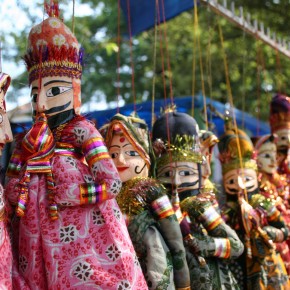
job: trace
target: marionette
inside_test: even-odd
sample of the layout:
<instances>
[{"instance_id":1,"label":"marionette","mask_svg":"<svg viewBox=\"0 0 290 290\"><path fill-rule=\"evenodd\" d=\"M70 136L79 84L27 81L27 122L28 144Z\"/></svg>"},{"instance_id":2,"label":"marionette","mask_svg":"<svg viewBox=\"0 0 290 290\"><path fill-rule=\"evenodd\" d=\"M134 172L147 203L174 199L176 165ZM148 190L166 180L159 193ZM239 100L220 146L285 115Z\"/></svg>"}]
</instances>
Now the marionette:
<instances>
[{"instance_id":1,"label":"marionette","mask_svg":"<svg viewBox=\"0 0 290 290\"><path fill-rule=\"evenodd\" d=\"M287 226L289 231L290 223L290 213L285 204L285 201L280 197L285 195L284 191L286 190L287 185L285 180L283 180L277 172L277 149L276 145L277 141L277 136L269 134L261 137L256 141L255 146L255 150L257 155L258 175L260 193L264 195L265 197L270 199L281 213ZM284 262L288 275L290 274L290 256L289 247L286 240L280 243L276 243L276 249L280 254Z\"/></svg>"},{"instance_id":2,"label":"marionette","mask_svg":"<svg viewBox=\"0 0 290 290\"><path fill-rule=\"evenodd\" d=\"M118 194L117 201L123 214L125 215L129 232L144 274L149 289L190 289L190 281L181 231L176 216L166 192L165 188L155 179L149 176L149 172L152 158L154 158L148 130L146 123L134 113L129 116L125 116L121 114L116 114L109 122L100 129L111 156L116 166L123 184L120 193Z\"/></svg>"},{"instance_id":3,"label":"marionette","mask_svg":"<svg viewBox=\"0 0 290 290\"><path fill-rule=\"evenodd\" d=\"M7 195L11 203L15 205L17 214L20 218L18 230L18 267L31 289L147 289L146 283L123 218L115 198L121 188L121 181L119 175L100 134L93 124L80 115L81 95L81 83L83 52L71 31L59 18L58 4L52 3L47 9L49 17L31 29L28 40L27 52L24 58L28 70L34 119L34 124L17 146L8 167L9 181L7 185Z\"/></svg>"},{"instance_id":4,"label":"marionette","mask_svg":"<svg viewBox=\"0 0 290 290\"><path fill-rule=\"evenodd\" d=\"M200 143L201 153L203 157L203 161L201 167L201 180L200 197L202 193L204 198L208 198L212 203L215 207L216 210L219 210L219 205L217 199L217 189L214 183L210 180L211 174L211 167L212 157L214 146L218 143L218 139L217 137L213 132L204 130L200 130L199 133L199 137Z\"/></svg>"},{"instance_id":5,"label":"marionette","mask_svg":"<svg viewBox=\"0 0 290 290\"><path fill-rule=\"evenodd\" d=\"M290 173L290 97L282 94L276 94L272 99L270 106L270 114L269 121L271 129L272 134L276 134L278 136L277 145L277 154L278 168L278 172L281 176L281 178L286 178L288 185L288 195L289 195ZM283 199L288 200L290 196L286 196Z\"/></svg>"},{"instance_id":6,"label":"marionette","mask_svg":"<svg viewBox=\"0 0 290 290\"><path fill-rule=\"evenodd\" d=\"M227 120L225 133L219 139L218 145L223 176L223 183L226 196L226 203L221 211L224 219L238 234L245 246L245 252L236 260L231 262L231 268L242 289L288 289L282 287L288 287L288 281L283 261L276 252L274 242L282 242L288 237L288 230L282 217L279 211L271 201L259 193L259 188L257 174L257 164L253 145L251 140L246 133L241 130L232 128L230 120Z\"/></svg>"},{"instance_id":7,"label":"marionette","mask_svg":"<svg viewBox=\"0 0 290 290\"><path fill-rule=\"evenodd\" d=\"M156 164L157 178L164 184L167 189L167 193L177 209L178 203L182 213L180 220L181 227L187 252L187 257L191 278L191 289L223 289L223 287L229 289L239 289L235 280L227 265L227 260L239 256L243 251L243 245L236 234L229 226L225 224L221 217L209 200L200 196L202 172L201 166L204 158L201 153L198 135L199 131L197 123L192 117L185 113L180 113L173 110L168 110L153 124L152 135L153 145L156 156Z\"/></svg>"}]
</instances>

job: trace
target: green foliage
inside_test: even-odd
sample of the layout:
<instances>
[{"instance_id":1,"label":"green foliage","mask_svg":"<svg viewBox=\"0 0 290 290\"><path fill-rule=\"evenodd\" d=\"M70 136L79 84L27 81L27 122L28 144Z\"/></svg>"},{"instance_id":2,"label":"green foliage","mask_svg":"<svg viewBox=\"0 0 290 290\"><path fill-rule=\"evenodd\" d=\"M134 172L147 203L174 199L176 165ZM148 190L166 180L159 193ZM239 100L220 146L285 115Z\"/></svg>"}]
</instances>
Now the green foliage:
<instances>
[{"instance_id":1,"label":"green foliage","mask_svg":"<svg viewBox=\"0 0 290 290\"><path fill-rule=\"evenodd\" d=\"M236 107L244 110L263 120L268 120L269 103L273 93L280 91L286 93L290 80L290 72L289 59L242 31L227 20L215 14L204 6L198 6L198 30L194 23L194 14L192 10L186 12L158 27L156 31L151 29L142 33L131 40L126 36L128 29L122 12L118 6L118 1L112 0L101 1L95 0L79 0L84 4L89 4L94 11L93 15L74 18L76 36L86 52L82 83L82 93L83 103L93 98L98 100L105 95L107 102L116 101L118 90L126 103L136 101L137 103L151 99L154 85L155 98L186 96L199 93L204 89L205 95L211 98L225 103L229 101L229 88L227 87L223 54L223 47L225 52L230 81L230 87ZM248 12L252 14L252 18L263 22L265 27L269 26L272 32L276 32L277 37L288 36L288 13L290 5L288 0L273 1L247 0L236 0L235 5L238 12L238 5L244 5L244 16ZM14 60L18 64L26 49L26 40L30 27L24 27L20 33L14 33L10 35L15 40L15 48L13 53L8 53L3 46L3 56ZM13 84L14 90L12 95L17 95L17 91L27 84L27 74L23 73ZM24 6L33 24L36 20ZM72 20L64 19L68 27L72 27ZM220 25L224 40L222 45L219 30ZM60 7L64 7L68 1L62 1ZM156 46L156 61L154 57L154 50ZM118 61L121 66L117 68ZM198 42L200 40L200 52Z\"/></svg>"}]
</instances>

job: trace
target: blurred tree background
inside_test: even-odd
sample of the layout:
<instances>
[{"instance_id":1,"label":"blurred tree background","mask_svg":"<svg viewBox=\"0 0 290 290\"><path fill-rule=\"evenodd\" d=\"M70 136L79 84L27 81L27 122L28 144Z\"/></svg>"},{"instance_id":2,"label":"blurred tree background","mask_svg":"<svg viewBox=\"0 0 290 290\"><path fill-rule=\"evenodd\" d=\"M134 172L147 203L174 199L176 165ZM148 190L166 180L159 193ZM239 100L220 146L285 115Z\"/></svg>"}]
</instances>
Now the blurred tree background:
<instances>
[{"instance_id":1,"label":"blurred tree background","mask_svg":"<svg viewBox=\"0 0 290 290\"><path fill-rule=\"evenodd\" d=\"M76 4L76 11L81 3L89 5L93 13L85 16L72 18L72 14L63 20L70 27L74 24L76 37L85 49L86 54L82 85L82 93L83 103L90 101L98 102L103 99L109 104L116 101L119 92L119 99L124 103L140 103L147 100L151 100L153 89L156 99L173 96L176 98L200 93L203 89L206 96L223 103L228 102L228 96L222 46L226 54L232 94L235 106L257 117L262 120L267 121L268 117L270 98L277 92L287 93L290 80L290 60L280 53L244 32L226 19L216 14L203 5L198 5L198 30L194 23L194 11L190 10L183 13L155 29L153 28L129 39L127 35L128 27L117 0L78 0ZM235 6L238 12L239 6L243 6L244 14L250 13L252 18L264 23L265 28L269 27L277 36L289 40L288 14L290 10L290 0L235 0ZM31 21L30 25L23 27L22 31L2 35L2 57L14 62L19 65L24 65L21 57L25 52L27 37L32 25L38 23L43 19L43 15L34 16L25 4L19 4L26 13ZM17 97L19 90L27 85L27 73L25 72L13 79L13 89L8 96L11 100ZM5 40L8 36L15 40L15 47L13 51L5 49ZM66 11L68 0L59 1L61 11ZM223 47L222 45L219 26L223 36ZM197 43L198 38L200 42L200 52ZM9 16L8 10L5 17Z\"/></svg>"}]
</instances>

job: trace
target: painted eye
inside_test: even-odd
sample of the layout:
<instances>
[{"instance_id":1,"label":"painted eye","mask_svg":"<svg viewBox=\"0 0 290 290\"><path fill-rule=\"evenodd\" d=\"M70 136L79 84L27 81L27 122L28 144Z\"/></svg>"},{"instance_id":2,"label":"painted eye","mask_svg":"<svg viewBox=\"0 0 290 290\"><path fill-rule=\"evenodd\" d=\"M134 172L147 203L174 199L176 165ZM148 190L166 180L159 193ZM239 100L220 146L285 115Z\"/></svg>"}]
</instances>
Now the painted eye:
<instances>
[{"instance_id":1,"label":"painted eye","mask_svg":"<svg viewBox=\"0 0 290 290\"><path fill-rule=\"evenodd\" d=\"M116 152L112 153L111 154L112 159L114 159L118 157L118 153Z\"/></svg>"},{"instance_id":2,"label":"painted eye","mask_svg":"<svg viewBox=\"0 0 290 290\"><path fill-rule=\"evenodd\" d=\"M49 97L53 97L59 95L68 91L72 89L71 87L67 87L58 86L54 87L51 87L48 91L47 89L46 96Z\"/></svg>"},{"instance_id":3,"label":"painted eye","mask_svg":"<svg viewBox=\"0 0 290 290\"><path fill-rule=\"evenodd\" d=\"M0 114L0 124L2 124L3 120L3 116L1 112Z\"/></svg>"},{"instance_id":4,"label":"painted eye","mask_svg":"<svg viewBox=\"0 0 290 290\"><path fill-rule=\"evenodd\" d=\"M163 177L168 178L173 176L173 175L172 171L166 171L157 176L159 177Z\"/></svg>"},{"instance_id":5,"label":"painted eye","mask_svg":"<svg viewBox=\"0 0 290 290\"><path fill-rule=\"evenodd\" d=\"M32 94L31 98L32 102L36 103L37 102L37 98L38 94Z\"/></svg>"},{"instance_id":6,"label":"painted eye","mask_svg":"<svg viewBox=\"0 0 290 290\"><path fill-rule=\"evenodd\" d=\"M179 175L182 176L187 176L194 175L194 172L189 170L183 170L179 172Z\"/></svg>"},{"instance_id":7,"label":"painted eye","mask_svg":"<svg viewBox=\"0 0 290 290\"><path fill-rule=\"evenodd\" d=\"M131 151L126 151L125 153L126 155L134 157L135 156L140 156L138 152L133 150Z\"/></svg>"}]
</instances>

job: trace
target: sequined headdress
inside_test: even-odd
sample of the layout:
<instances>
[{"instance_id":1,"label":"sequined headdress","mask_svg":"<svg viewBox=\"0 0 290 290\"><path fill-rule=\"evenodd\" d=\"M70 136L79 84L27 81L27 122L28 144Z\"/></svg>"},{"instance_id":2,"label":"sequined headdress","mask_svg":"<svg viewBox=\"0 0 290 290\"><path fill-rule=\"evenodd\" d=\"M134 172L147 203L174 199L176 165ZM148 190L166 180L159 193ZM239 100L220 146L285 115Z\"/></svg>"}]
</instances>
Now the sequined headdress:
<instances>
[{"instance_id":1,"label":"sequined headdress","mask_svg":"<svg viewBox=\"0 0 290 290\"><path fill-rule=\"evenodd\" d=\"M153 147L156 157L157 167L159 167L174 161L188 161L198 163L202 163L202 155L200 151L200 146L198 134L199 130L198 125L193 117L187 114L174 111L165 112L159 119L157 119L153 126L152 133Z\"/></svg>"},{"instance_id":2,"label":"sequined headdress","mask_svg":"<svg viewBox=\"0 0 290 290\"><path fill-rule=\"evenodd\" d=\"M113 136L117 133L124 134L128 140L129 140L136 150L145 161L149 169L151 162L151 157L150 159L151 151L152 147L151 147L148 129L146 122L138 117L136 113L133 113L129 116L125 116L121 114L117 114L111 119L109 123L100 128L100 132L103 136L106 144L110 146Z\"/></svg>"},{"instance_id":3,"label":"sequined headdress","mask_svg":"<svg viewBox=\"0 0 290 290\"><path fill-rule=\"evenodd\" d=\"M257 164L255 158L254 146L249 136L242 130L238 129L236 135L236 130L228 128L225 132L219 139L218 147L219 149L219 158L221 162L223 174L224 174L231 170L241 168L241 164L244 169L252 169L257 170ZM241 161L238 150L239 146L241 150Z\"/></svg>"},{"instance_id":4,"label":"sequined headdress","mask_svg":"<svg viewBox=\"0 0 290 290\"><path fill-rule=\"evenodd\" d=\"M49 17L42 22L31 29L28 39L27 51L23 58L26 64L27 70L29 74L29 84L31 84L34 80L50 76L62 76L71 77L75 80L74 87L75 85L74 91L79 92L80 82L82 73L83 51L79 46L79 44L76 38L67 26L59 18L59 14L58 3L52 1L52 5L46 5L46 12L48 13ZM79 108L81 104L80 95L75 93L74 100L74 106L76 113L79 113Z\"/></svg>"},{"instance_id":5,"label":"sequined headdress","mask_svg":"<svg viewBox=\"0 0 290 290\"><path fill-rule=\"evenodd\" d=\"M271 128L272 133L275 133L277 130L282 129L290 129L290 97L280 94L276 94L273 98L270 105L270 116L269 121Z\"/></svg>"}]
</instances>

